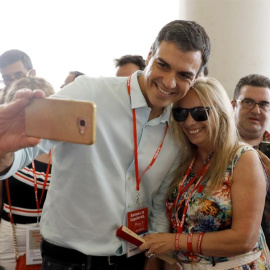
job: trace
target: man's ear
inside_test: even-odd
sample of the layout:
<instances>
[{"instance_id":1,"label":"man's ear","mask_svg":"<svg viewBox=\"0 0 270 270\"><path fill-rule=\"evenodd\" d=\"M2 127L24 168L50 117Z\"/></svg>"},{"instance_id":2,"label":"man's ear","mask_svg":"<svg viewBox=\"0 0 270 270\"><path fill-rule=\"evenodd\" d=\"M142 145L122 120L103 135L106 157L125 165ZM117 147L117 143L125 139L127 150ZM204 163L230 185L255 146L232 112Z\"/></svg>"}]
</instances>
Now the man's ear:
<instances>
[{"instance_id":1,"label":"man's ear","mask_svg":"<svg viewBox=\"0 0 270 270\"><path fill-rule=\"evenodd\" d=\"M36 77L36 70L34 69L32 69L28 71L27 76L28 77Z\"/></svg>"},{"instance_id":2,"label":"man's ear","mask_svg":"<svg viewBox=\"0 0 270 270\"><path fill-rule=\"evenodd\" d=\"M233 110L236 106L236 102L233 98L233 100L231 100L231 103L233 107Z\"/></svg>"},{"instance_id":3,"label":"man's ear","mask_svg":"<svg viewBox=\"0 0 270 270\"><path fill-rule=\"evenodd\" d=\"M146 60L145 61L145 62L147 66L150 60L153 55L153 50L152 45L151 47Z\"/></svg>"}]
</instances>

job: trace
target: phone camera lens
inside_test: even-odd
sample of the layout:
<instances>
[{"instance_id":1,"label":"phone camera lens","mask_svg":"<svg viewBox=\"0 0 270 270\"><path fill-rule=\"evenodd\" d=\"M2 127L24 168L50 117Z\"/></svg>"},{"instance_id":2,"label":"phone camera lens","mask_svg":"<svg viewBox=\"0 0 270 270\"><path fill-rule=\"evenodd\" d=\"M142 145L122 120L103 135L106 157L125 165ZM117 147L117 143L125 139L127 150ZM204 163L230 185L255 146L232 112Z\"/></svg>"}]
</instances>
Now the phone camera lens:
<instances>
[{"instance_id":1,"label":"phone camera lens","mask_svg":"<svg viewBox=\"0 0 270 270\"><path fill-rule=\"evenodd\" d=\"M84 126L82 127L86 126L85 120L82 120L81 118L80 122L80 126Z\"/></svg>"}]
</instances>

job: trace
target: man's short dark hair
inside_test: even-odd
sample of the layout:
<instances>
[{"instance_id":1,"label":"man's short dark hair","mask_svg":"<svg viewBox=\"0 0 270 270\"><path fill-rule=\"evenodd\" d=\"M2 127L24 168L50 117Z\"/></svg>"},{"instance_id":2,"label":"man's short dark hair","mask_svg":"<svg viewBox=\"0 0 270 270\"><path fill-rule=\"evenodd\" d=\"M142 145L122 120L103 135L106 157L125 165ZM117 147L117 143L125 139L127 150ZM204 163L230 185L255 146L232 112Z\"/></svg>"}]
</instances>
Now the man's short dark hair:
<instances>
[{"instance_id":1,"label":"man's short dark hair","mask_svg":"<svg viewBox=\"0 0 270 270\"><path fill-rule=\"evenodd\" d=\"M19 61L21 61L24 66L28 71L34 68L33 67L30 57L24 52L19 50L14 49L4 52L0 57L0 69L4 68L9 65L15 63Z\"/></svg>"},{"instance_id":2,"label":"man's short dark hair","mask_svg":"<svg viewBox=\"0 0 270 270\"><path fill-rule=\"evenodd\" d=\"M145 61L142 56L138 55L125 55L118 59L115 59L114 61L116 69L119 66L123 66L123 65L131 63L136 65L138 66L140 70L144 70L145 66L146 66Z\"/></svg>"},{"instance_id":3,"label":"man's short dark hair","mask_svg":"<svg viewBox=\"0 0 270 270\"><path fill-rule=\"evenodd\" d=\"M193 21L176 20L169 23L162 28L159 33L154 42L152 49L154 54L162 41L166 41L175 43L178 48L184 52L195 51L201 51L202 61L201 66L197 74L198 75L202 70L202 69L207 63L210 55L211 49L210 39L202 26Z\"/></svg>"},{"instance_id":4,"label":"man's short dark hair","mask_svg":"<svg viewBox=\"0 0 270 270\"><path fill-rule=\"evenodd\" d=\"M240 95L240 91L242 87L247 85L251 86L269 88L270 91L270 79L267 77L262 75L256 74L251 74L241 78L237 84L235 88L233 98L234 100L238 99L239 95Z\"/></svg>"},{"instance_id":5,"label":"man's short dark hair","mask_svg":"<svg viewBox=\"0 0 270 270\"><path fill-rule=\"evenodd\" d=\"M77 71L70 71L69 73L74 75L74 79L78 77L78 76L85 75L84 73Z\"/></svg>"},{"instance_id":6,"label":"man's short dark hair","mask_svg":"<svg viewBox=\"0 0 270 270\"><path fill-rule=\"evenodd\" d=\"M204 66L203 71L204 76L207 77L209 73L209 69L208 66Z\"/></svg>"}]
</instances>

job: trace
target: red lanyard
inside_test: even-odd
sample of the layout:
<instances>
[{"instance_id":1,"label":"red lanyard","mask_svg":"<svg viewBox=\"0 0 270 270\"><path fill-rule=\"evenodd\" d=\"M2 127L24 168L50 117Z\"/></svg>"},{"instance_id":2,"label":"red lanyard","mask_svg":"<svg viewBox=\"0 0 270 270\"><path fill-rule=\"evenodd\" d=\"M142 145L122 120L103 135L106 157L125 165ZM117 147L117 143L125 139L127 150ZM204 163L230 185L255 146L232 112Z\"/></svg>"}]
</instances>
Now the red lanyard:
<instances>
[{"instance_id":1,"label":"red lanyard","mask_svg":"<svg viewBox=\"0 0 270 270\"><path fill-rule=\"evenodd\" d=\"M184 222L188 206L188 204L192 195L197 188L202 179L206 173L209 167L210 163L209 164L210 159L206 162L200 170L187 184L183 189L183 186L193 166L195 159L195 157L191 162L187 171L186 172L183 180L179 186L178 193L177 197L174 203L175 205L175 215L177 230L178 233L182 233L184 224ZM185 204L182 216L181 221L179 219L177 214L184 200L180 203L178 207L177 208L178 201L181 195L185 194L183 193L196 181L197 179L197 181L193 188L185 198Z\"/></svg>"},{"instance_id":2,"label":"red lanyard","mask_svg":"<svg viewBox=\"0 0 270 270\"><path fill-rule=\"evenodd\" d=\"M39 201L38 198L38 194L37 179L35 165L34 161L32 161L33 176L34 180L34 185L35 197L37 209L37 222L39 222L40 212L40 207L43 197L47 182L50 168L51 164L51 160L52 150L50 150L49 155L49 160L46 171L45 179L44 181L41 196Z\"/></svg>"},{"instance_id":3,"label":"red lanyard","mask_svg":"<svg viewBox=\"0 0 270 270\"><path fill-rule=\"evenodd\" d=\"M133 126L134 146L134 153L135 165L136 185L136 190L139 191L140 183L142 178L147 171L152 167L156 160L162 148L164 140L165 139L168 128L168 123L166 126L165 132L163 138L163 139L160 145L156 151L152 159L152 160L142 174L140 178L139 175L138 156L137 133L136 122L136 116L135 109L132 109L133 119ZM131 99L131 88L130 84L131 80L131 76L129 76L127 82L127 87L128 93Z\"/></svg>"},{"instance_id":4,"label":"red lanyard","mask_svg":"<svg viewBox=\"0 0 270 270\"><path fill-rule=\"evenodd\" d=\"M37 184L35 166L34 161L32 161L33 174L34 178L34 183L35 197L37 208L37 222L39 222L40 210L40 204L41 204L45 189L48 178L51 162L51 158L52 152L50 149L49 156L49 160L47 168L44 182L41 197L39 203L38 201L38 197ZM5 181L6 185L8 201L10 209L9 217L12 224L14 223L14 220L12 215L12 211L11 198L9 186L9 181L8 177Z\"/></svg>"},{"instance_id":5,"label":"red lanyard","mask_svg":"<svg viewBox=\"0 0 270 270\"><path fill-rule=\"evenodd\" d=\"M11 199L9 187L9 181L8 177L5 181L6 185L7 193L8 200L10 208L10 211L9 216L11 224L14 224L14 220L12 215L11 206Z\"/></svg>"}]
</instances>

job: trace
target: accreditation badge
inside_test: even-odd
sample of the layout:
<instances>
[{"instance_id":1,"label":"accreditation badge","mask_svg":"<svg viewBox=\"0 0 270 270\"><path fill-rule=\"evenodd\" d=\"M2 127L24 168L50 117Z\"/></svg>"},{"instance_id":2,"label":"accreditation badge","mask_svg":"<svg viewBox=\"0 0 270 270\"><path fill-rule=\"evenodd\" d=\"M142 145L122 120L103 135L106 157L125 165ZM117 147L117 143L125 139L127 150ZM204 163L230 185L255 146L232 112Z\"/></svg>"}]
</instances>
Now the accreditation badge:
<instances>
[{"instance_id":1,"label":"accreditation badge","mask_svg":"<svg viewBox=\"0 0 270 270\"><path fill-rule=\"evenodd\" d=\"M142 237L147 234L148 234L148 209L146 206L145 208L141 208L127 213L127 227L131 230L137 234ZM138 247L130 243L128 243L127 250L127 257L130 257L139 253L140 253Z\"/></svg>"},{"instance_id":2,"label":"accreditation badge","mask_svg":"<svg viewBox=\"0 0 270 270\"><path fill-rule=\"evenodd\" d=\"M26 265L41 264L42 262L42 260L40 246L42 239L42 237L40 233L40 227L38 226L31 226L26 229Z\"/></svg>"}]
</instances>

